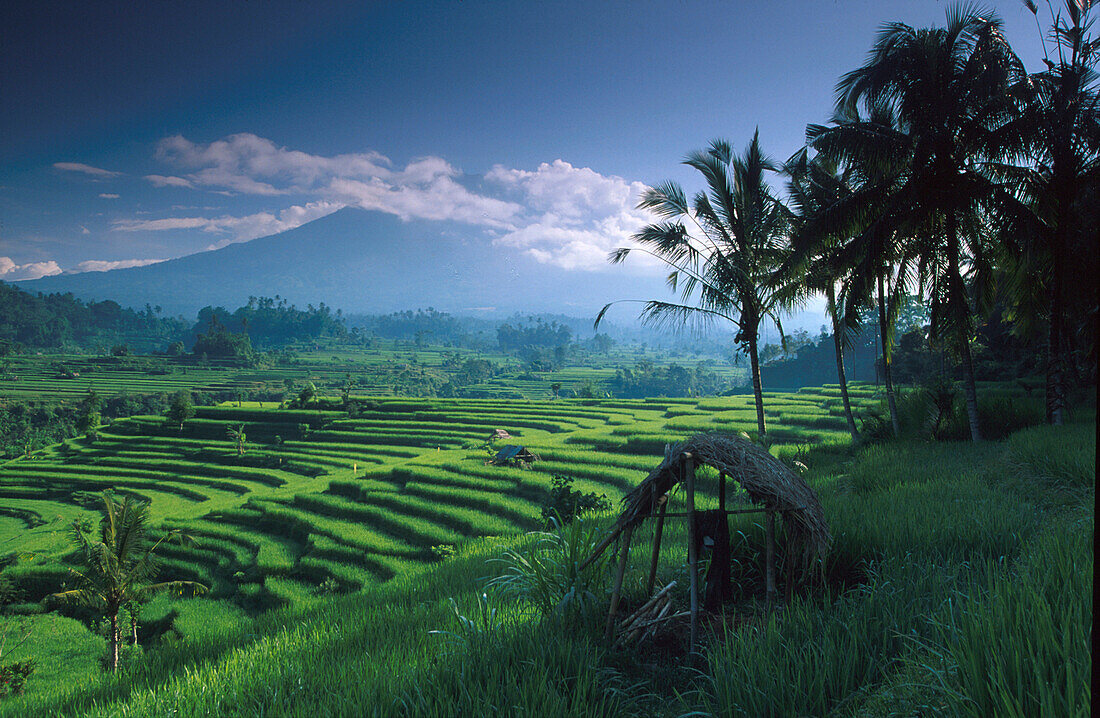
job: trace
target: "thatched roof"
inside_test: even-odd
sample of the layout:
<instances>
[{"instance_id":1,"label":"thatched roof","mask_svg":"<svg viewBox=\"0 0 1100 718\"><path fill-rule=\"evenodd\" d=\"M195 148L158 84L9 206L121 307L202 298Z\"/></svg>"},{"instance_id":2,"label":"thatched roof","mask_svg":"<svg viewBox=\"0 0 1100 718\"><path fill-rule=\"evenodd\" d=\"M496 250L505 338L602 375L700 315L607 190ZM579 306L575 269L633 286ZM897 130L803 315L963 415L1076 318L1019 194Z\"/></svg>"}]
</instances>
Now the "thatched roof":
<instances>
[{"instance_id":1,"label":"thatched roof","mask_svg":"<svg viewBox=\"0 0 1100 718\"><path fill-rule=\"evenodd\" d=\"M658 510L658 500L682 480L681 458L684 453L690 453L696 466L704 464L714 467L739 483L748 494L752 501L772 510L784 512L794 539L803 546L819 554L823 553L831 540L821 505L814 491L794 472L762 447L742 437L724 434L699 434L685 441L666 447L666 456L662 463L649 473L646 479L623 499L624 508L612 531L612 536L616 536L628 526L637 525Z\"/></svg>"},{"instance_id":2,"label":"thatched roof","mask_svg":"<svg viewBox=\"0 0 1100 718\"><path fill-rule=\"evenodd\" d=\"M493 459L493 463L500 462L506 462L520 460L529 462L538 460L540 458L525 447L520 445L504 445Z\"/></svg>"}]
</instances>

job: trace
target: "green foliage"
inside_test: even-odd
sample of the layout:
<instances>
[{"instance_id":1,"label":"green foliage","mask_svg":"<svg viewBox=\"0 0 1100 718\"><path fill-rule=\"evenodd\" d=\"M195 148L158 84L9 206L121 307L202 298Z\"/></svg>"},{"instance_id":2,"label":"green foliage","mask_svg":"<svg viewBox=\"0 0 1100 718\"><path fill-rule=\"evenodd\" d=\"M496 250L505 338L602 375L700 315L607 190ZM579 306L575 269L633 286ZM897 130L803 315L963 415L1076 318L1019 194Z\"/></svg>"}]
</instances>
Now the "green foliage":
<instances>
[{"instance_id":1,"label":"green foliage","mask_svg":"<svg viewBox=\"0 0 1100 718\"><path fill-rule=\"evenodd\" d=\"M1092 622L1093 578L1093 523L1091 519L1063 529L1045 531L1030 544L1018 568L1006 570L1002 564L985 567L985 591L959 596L960 610L937 624L936 647L928 650L930 661L924 664L934 677L928 682L944 695L952 716L1090 716L1092 663L1090 632L1086 629Z\"/></svg>"},{"instance_id":2,"label":"green foliage","mask_svg":"<svg viewBox=\"0 0 1100 718\"><path fill-rule=\"evenodd\" d=\"M568 524L578 517L590 512L599 512L611 510L611 500L604 494L597 494L593 492L584 493L573 488L574 478L569 476L553 475L550 481L550 487L548 499L542 509L542 515L549 525L553 525L554 521Z\"/></svg>"},{"instance_id":3,"label":"green foliage","mask_svg":"<svg viewBox=\"0 0 1100 718\"><path fill-rule=\"evenodd\" d=\"M139 341L147 349L163 345L164 340L175 340L184 334L186 327L181 321L171 318L160 317L158 311L150 307L140 311L124 308L115 301L85 302L69 294L33 295L9 283L0 283L0 340L10 353L20 346L40 348L59 348L72 344L91 346L95 344L112 344L122 346L119 340L125 337L128 342Z\"/></svg>"},{"instance_id":4,"label":"green foliage","mask_svg":"<svg viewBox=\"0 0 1100 718\"><path fill-rule=\"evenodd\" d=\"M167 412L166 417L169 421L178 424L181 433L185 422L195 416L196 411L191 394L187 390L182 390L173 395L171 403Z\"/></svg>"},{"instance_id":5,"label":"green foliage","mask_svg":"<svg viewBox=\"0 0 1100 718\"><path fill-rule=\"evenodd\" d=\"M0 699L15 695L20 695L23 691L27 678L35 671L36 663L32 660L25 660L0 665Z\"/></svg>"},{"instance_id":6,"label":"green foliage","mask_svg":"<svg viewBox=\"0 0 1100 718\"><path fill-rule=\"evenodd\" d=\"M245 364L251 364L255 358L249 334L242 332L232 332L223 324L219 322L216 315L211 315L207 332L198 334L191 352L197 357L225 359Z\"/></svg>"},{"instance_id":7,"label":"green foliage","mask_svg":"<svg viewBox=\"0 0 1100 718\"><path fill-rule=\"evenodd\" d=\"M566 621L591 620L598 612L609 576L610 554L606 552L601 558L581 567L604 535L597 521L577 520L565 525L556 524L553 531L531 534L533 541L525 548L506 549L500 559L504 571L488 583L491 588L503 596L519 600L532 607L544 617L555 617Z\"/></svg>"}]
</instances>

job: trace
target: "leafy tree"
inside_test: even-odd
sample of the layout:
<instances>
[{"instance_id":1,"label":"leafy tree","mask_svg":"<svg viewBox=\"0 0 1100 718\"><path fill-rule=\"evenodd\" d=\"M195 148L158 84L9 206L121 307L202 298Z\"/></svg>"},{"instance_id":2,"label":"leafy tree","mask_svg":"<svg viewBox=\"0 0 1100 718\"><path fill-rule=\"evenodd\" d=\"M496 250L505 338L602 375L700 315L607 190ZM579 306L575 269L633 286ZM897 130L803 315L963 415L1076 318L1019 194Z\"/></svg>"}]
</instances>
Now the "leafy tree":
<instances>
[{"instance_id":1,"label":"leafy tree","mask_svg":"<svg viewBox=\"0 0 1100 718\"><path fill-rule=\"evenodd\" d=\"M234 360L245 363L251 363L255 358L250 339L248 334L244 332L233 332L220 322L216 314L211 314L207 332L197 336L191 352L196 356L203 357L203 364L211 357Z\"/></svg>"},{"instance_id":2,"label":"leafy tree","mask_svg":"<svg viewBox=\"0 0 1100 718\"><path fill-rule=\"evenodd\" d=\"M690 153L684 163L703 174L708 189L697 193L690 203L681 186L671 181L645 190L638 207L650 210L667 221L648 225L632 237L641 248L619 248L608 257L612 263L622 262L631 251L645 251L670 266L669 286L681 292L681 304L654 300L644 301L643 320L661 324L707 323L724 319L739 328L735 340L749 353L759 435L766 434L758 349L760 323L770 317L779 326L779 311L792 305L788 293L775 287L769 280L785 258L790 213L768 187L764 175L777 168L761 151L758 131L742 156L735 155L728 141L714 140L708 150ZM613 302L602 309L595 320L597 326Z\"/></svg>"},{"instance_id":3,"label":"leafy tree","mask_svg":"<svg viewBox=\"0 0 1100 718\"><path fill-rule=\"evenodd\" d=\"M196 412L191 393L185 390L181 390L173 395L172 401L168 409L167 418L174 423L178 423L181 433L185 422L194 416Z\"/></svg>"},{"instance_id":4,"label":"leafy tree","mask_svg":"<svg viewBox=\"0 0 1100 718\"><path fill-rule=\"evenodd\" d=\"M347 373L341 385L341 398L344 408L349 406L351 392L355 385L355 382L350 373Z\"/></svg>"},{"instance_id":5,"label":"leafy tree","mask_svg":"<svg viewBox=\"0 0 1100 718\"><path fill-rule=\"evenodd\" d=\"M88 392L78 405L77 429L93 441L97 438L97 431L101 421L101 415L102 401L100 397L93 389L89 388Z\"/></svg>"},{"instance_id":6,"label":"leafy tree","mask_svg":"<svg viewBox=\"0 0 1100 718\"><path fill-rule=\"evenodd\" d=\"M298 402L301 407L306 407L315 400L317 393L317 389L313 382L307 381L303 388L300 391L298 395Z\"/></svg>"},{"instance_id":7,"label":"leafy tree","mask_svg":"<svg viewBox=\"0 0 1100 718\"><path fill-rule=\"evenodd\" d=\"M77 601L102 613L110 621L110 649L108 664L111 671L118 670L120 631L118 616L121 608L155 593L168 590L202 592L207 588L198 582L186 581L152 582L157 572L154 552L165 539L179 535L178 531L168 531L154 542L150 537L148 504L126 497L120 502L109 492L103 492L103 515L98 531L92 538L85 534L78 522L72 524L70 536L81 557L82 570L70 569L79 587L54 594L60 599Z\"/></svg>"}]
</instances>

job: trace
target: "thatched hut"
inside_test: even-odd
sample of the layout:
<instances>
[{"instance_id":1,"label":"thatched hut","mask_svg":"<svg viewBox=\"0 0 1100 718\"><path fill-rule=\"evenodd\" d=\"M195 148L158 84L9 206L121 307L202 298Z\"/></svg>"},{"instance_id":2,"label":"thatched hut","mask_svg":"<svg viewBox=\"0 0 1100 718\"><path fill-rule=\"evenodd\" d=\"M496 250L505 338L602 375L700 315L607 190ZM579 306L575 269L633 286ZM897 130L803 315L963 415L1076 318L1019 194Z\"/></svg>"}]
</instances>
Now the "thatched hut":
<instances>
[{"instance_id":1,"label":"thatched hut","mask_svg":"<svg viewBox=\"0 0 1100 718\"><path fill-rule=\"evenodd\" d=\"M539 456L521 445L504 445L491 461L495 465L510 465L522 463L528 464L533 462L539 460Z\"/></svg>"},{"instance_id":2,"label":"thatched hut","mask_svg":"<svg viewBox=\"0 0 1100 718\"><path fill-rule=\"evenodd\" d=\"M649 518L656 518L657 522L647 591L652 592L660 549L662 528L666 518L689 518L688 558L691 586L692 646L696 641L699 603L697 571L698 555L705 534L713 544L714 552L707 578L708 604L729 594L729 533L727 519L728 514L761 512L766 514L766 589L769 605L774 602L776 590L775 563L775 516L780 513L784 527L788 586L802 580L817 556L822 555L831 540L822 508L815 493L797 474L759 445L739 436L720 434L702 434L666 448L666 457L623 501L623 509L610 534L595 550L586 562L592 561L617 539L622 538L619 566L614 585L607 631L611 637L633 530ZM719 509L705 512L695 510L695 468L700 465L709 465L719 472ZM755 507L726 510L727 478L737 481ZM676 515L667 511L668 494L680 483L684 483L687 512Z\"/></svg>"}]
</instances>

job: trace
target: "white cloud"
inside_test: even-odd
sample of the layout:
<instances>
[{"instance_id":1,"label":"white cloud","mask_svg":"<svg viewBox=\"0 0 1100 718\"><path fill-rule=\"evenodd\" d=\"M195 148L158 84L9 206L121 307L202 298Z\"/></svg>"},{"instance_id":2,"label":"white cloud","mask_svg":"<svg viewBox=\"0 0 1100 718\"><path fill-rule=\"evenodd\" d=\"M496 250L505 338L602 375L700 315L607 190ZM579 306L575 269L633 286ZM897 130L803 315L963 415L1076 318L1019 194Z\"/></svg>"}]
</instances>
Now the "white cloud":
<instances>
[{"instance_id":1,"label":"white cloud","mask_svg":"<svg viewBox=\"0 0 1100 718\"><path fill-rule=\"evenodd\" d=\"M78 172L101 178L107 178L120 176L123 173L106 170L81 163L65 162L54 163L53 167L58 170Z\"/></svg>"},{"instance_id":2,"label":"white cloud","mask_svg":"<svg viewBox=\"0 0 1100 718\"><path fill-rule=\"evenodd\" d=\"M214 218L184 217L149 220L115 220L113 228L118 231L164 231L186 229L195 229L212 233L224 233L233 235L209 245L206 249L215 249L234 242L244 241L285 231L292 229L336 211L345 205L321 201L299 206L292 206L276 213L262 212L240 217L226 215Z\"/></svg>"},{"instance_id":3,"label":"white cloud","mask_svg":"<svg viewBox=\"0 0 1100 718\"><path fill-rule=\"evenodd\" d=\"M630 244L630 236L653 218L635 208L644 185L615 176L606 176L560 159L526 170L494 166L476 191L463 179L462 172L438 156L417 158L401 167L377 152L321 156L282 147L267 139L243 132L203 145L177 135L163 139L156 150L158 159L179 169L179 175L148 175L144 178L156 186L193 187L226 194L238 193L272 197L298 194L312 201L281 209L242 216L182 217L116 220L114 228L120 231L157 231L188 229L227 235L211 248L291 229L348 205L388 213L405 220L434 220L458 222L482 228L495 244L518 248L538 260L571 269L604 269L608 251ZM656 262L642 257L629 265L649 272Z\"/></svg>"},{"instance_id":4,"label":"white cloud","mask_svg":"<svg viewBox=\"0 0 1100 718\"><path fill-rule=\"evenodd\" d=\"M0 279L7 281L29 280L62 273L61 267L54 261L34 262L23 264L17 264L8 257L0 256Z\"/></svg>"},{"instance_id":5,"label":"white cloud","mask_svg":"<svg viewBox=\"0 0 1100 718\"><path fill-rule=\"evenodd\" d=\"M121 195L114 193L100 193L99 196L100 198L109 199L118 199Z\"/></svg>"},{"instance_id":6,"label":"white cloud","mask_svg":"<svg viewBox=\"0 0 1100 718\"><path fill-rule=\"evenodd\" d=\"M207 144L194 143L179 135L166 138L159 143L157 150L158 159L193 172L186 179L196 185L224 188L247 194L274 195L296 191L301 192L318 187L334 177L372 178L390 176L389 160L377 153L359 153L325 157L279 147L269 140L249 133L241 133Z\"/></svg>"},{"instance_id":7,"label":"white cloud","mask_svg":"<svg viewBox=\"0 0 1100 718\"><path fill-rule=\"evenodd\" d=\"M486 176L486 180L499 186L512 196L517 196L529 212L521 226L496 238L495 243L524 249L538 261L572 269L592 270L606 268L608 253L618 247L632 245L630 237L653 218L634 208L645 187L641 182L631 182L619 177L602 175L589 168L578 168L560 159L550 163L543 163L534 172L495 166ZM643 261L633 263L645 269L655 266L655 261Z\"/></svg>"},{"instance_id":8,"label":"white cloud","mask_svg":"<svg viewBox=\"0 0 1100 718\"><path fill-rule=\"evenodd\" d=\"M191 188L194 186L192 182L182 177L158 175L147 175L143 178L157 187L176 187Z\"/></svg>"},{"instance_id":9,"label":"white cloud","mask_svg":"<svg viewBox=\"0 0 1100 718\"><path fill-rule=\"evenodd\" d=\"M75 266L66 271L66 273L95 272L109 271L115 269L119 269L146 266L164 261L164 259L130 259L113 261L103 260L87 260L79 263Z\"/></svg>"}]
</instances>

